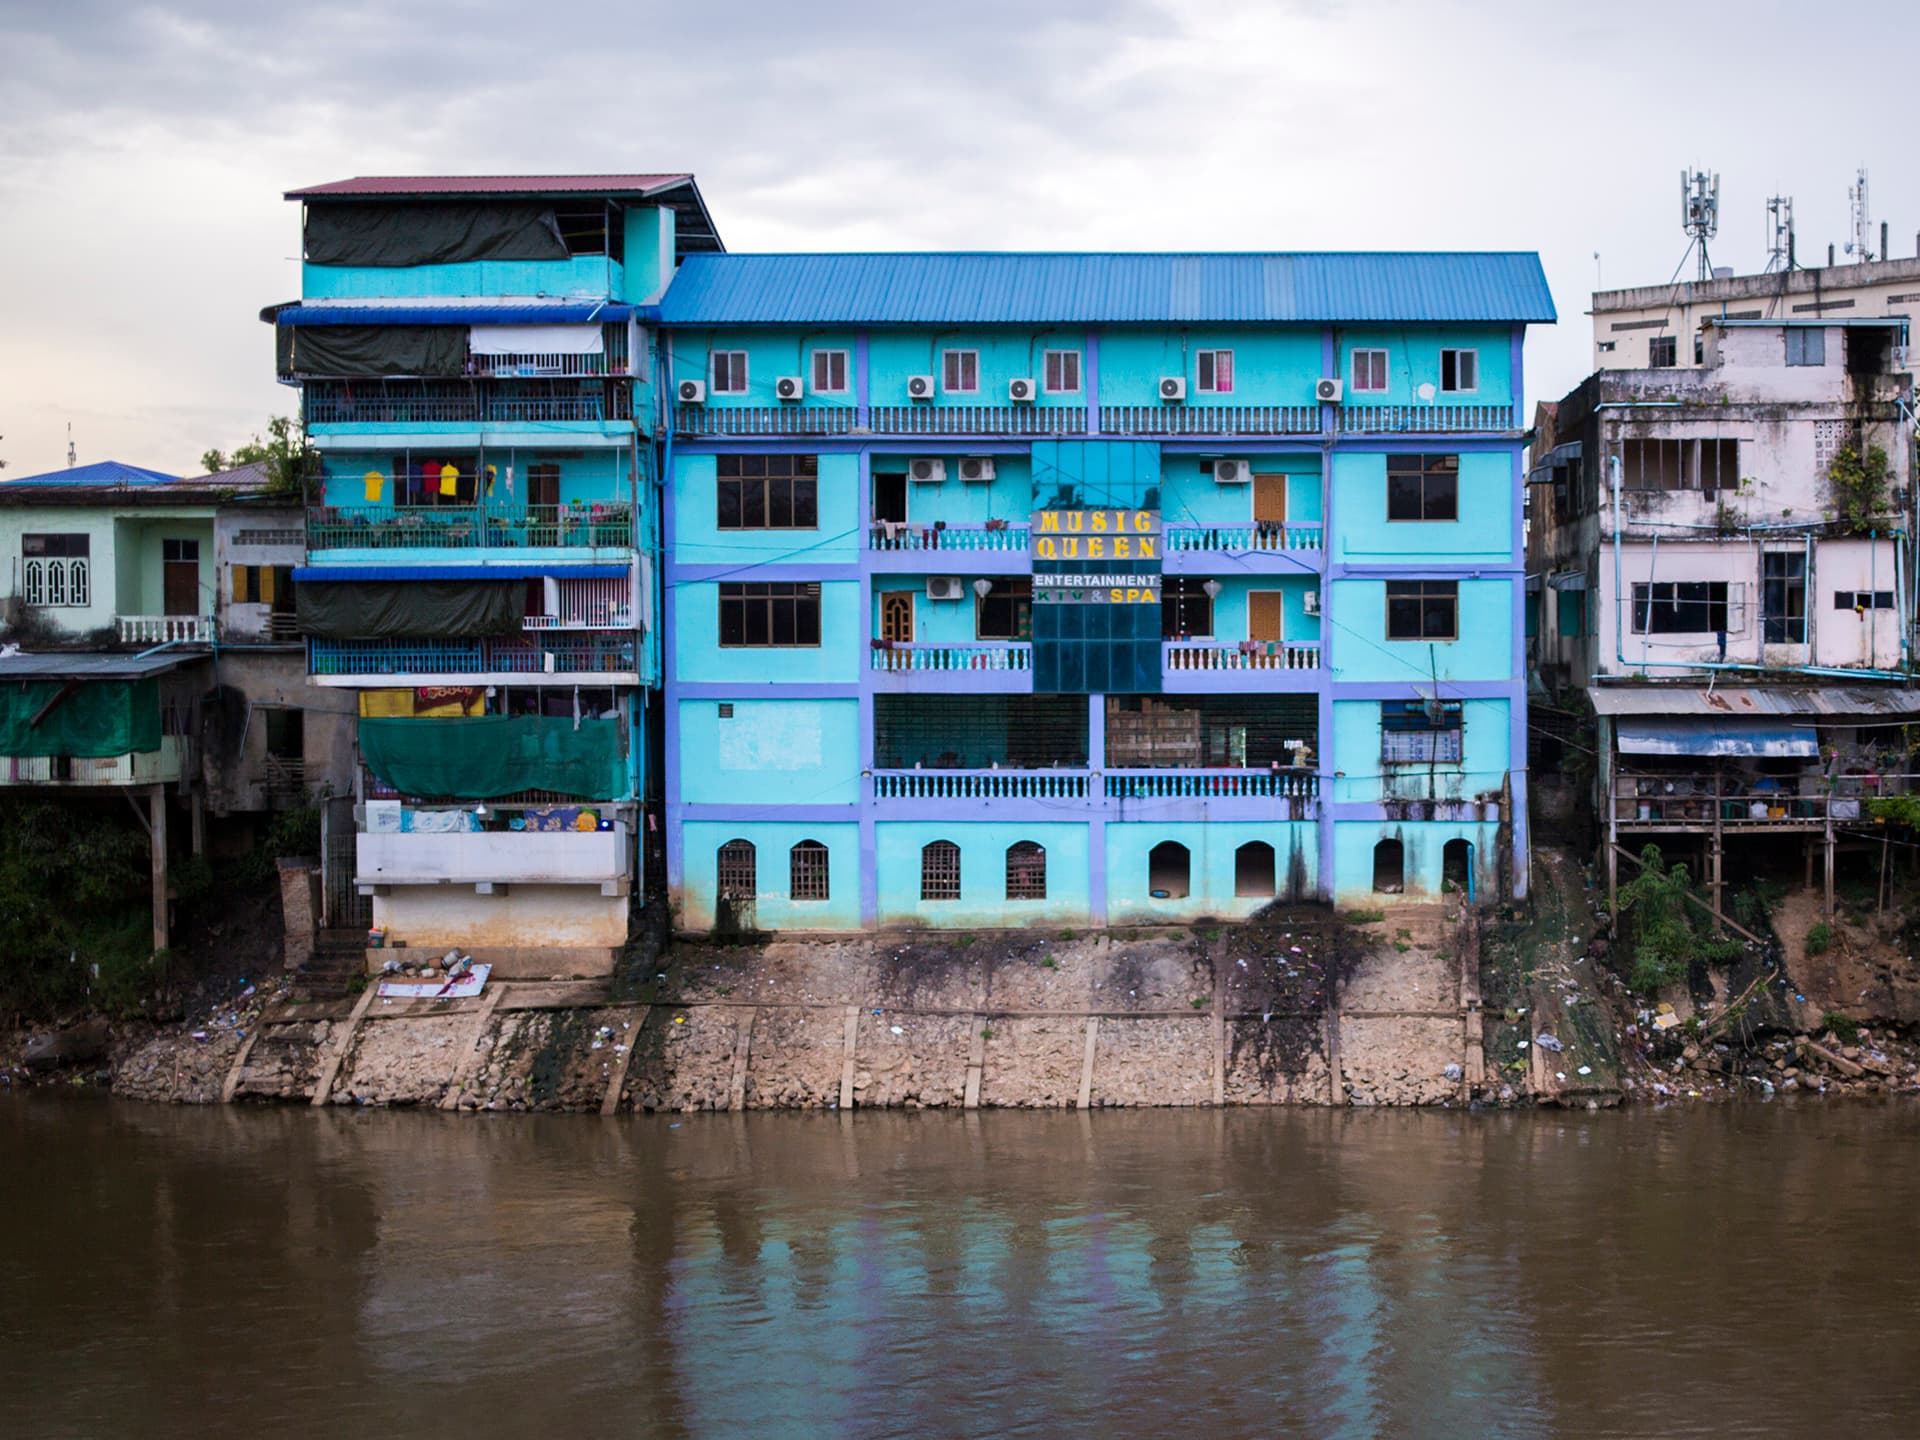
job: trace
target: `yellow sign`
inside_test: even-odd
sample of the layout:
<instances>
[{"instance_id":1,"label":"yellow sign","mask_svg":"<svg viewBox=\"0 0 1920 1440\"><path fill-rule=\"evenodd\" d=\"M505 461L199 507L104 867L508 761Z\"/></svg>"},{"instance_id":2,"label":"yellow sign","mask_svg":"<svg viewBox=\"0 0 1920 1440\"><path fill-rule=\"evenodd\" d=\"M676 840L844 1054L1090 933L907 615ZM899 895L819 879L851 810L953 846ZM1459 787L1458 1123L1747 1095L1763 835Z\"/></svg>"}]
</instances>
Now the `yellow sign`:
<instances>
[{"instance_id":1,"label":"yellow sign","mask_svg":"<svg viewBox=\"0 0 1920 1440\"><path fill-rule=\"evenodd\" d=\"M1158 511L1117 509L1037 510L1030 518L1034 559L1047 561L1160 561Z\"/></svg>"}]
</instances>

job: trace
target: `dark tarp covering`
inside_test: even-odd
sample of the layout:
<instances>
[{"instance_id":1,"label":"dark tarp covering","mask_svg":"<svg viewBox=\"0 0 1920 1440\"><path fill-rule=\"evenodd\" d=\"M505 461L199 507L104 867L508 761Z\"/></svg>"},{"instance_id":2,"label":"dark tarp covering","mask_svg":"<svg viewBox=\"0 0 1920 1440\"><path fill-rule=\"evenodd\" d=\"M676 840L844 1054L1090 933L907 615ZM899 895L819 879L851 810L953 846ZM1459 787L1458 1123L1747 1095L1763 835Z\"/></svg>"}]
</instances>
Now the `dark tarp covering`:
<instances>
[{"instance_id":1,"label":"dark tarp covering","mask_svg":"<svg viewBox=\"0 0 1920 1440\"><path fill-rule=\"evenodd\" d=\"M473 637L519 633L525 613L526 584L524 580L380 582L295 585L295 598L299 629L305 634L342 639L388 639L430 637Z\"/></svg>"},{"instance_id":2,"label":"dark tarp covering","mask_svg":"<svg viewBox=\"0 0 1920 1440\"><path fill-rule=\"evenodd\" d=\"M577 726L571 717L491 716L467 718L361 718L358 739L365 763L378 779L404 796L417 798L492 799L529 790L542 790L584 799L607 800L626 797L629 788L621 749L620 722L613 718L582 719Z\"/></svg>"},{"instance_id":3,"label":"dark tarp covering","mask_svg":"<svg viewBox=\"0 0 1920 1440\"><path fill-rule=\"evenodd\" d=\"M23 757L52 757L101 758L158 751L161 741L158 680L81 682L36 724L29 722L71 682L47 678L43 680L0 682L0 755Z\"/></svg>"},{"instance_id":4,"label":"dark tarp covering","mask_svg":"<svg viewBox=\"0 0 1920 1440\"><path fill-rule=\"evenodd\" d=\"M429 203L308 203L305 230L305 258L310 264L392 267L486 260L564 260L570 255L551 206L537 203L450 201Z\"/></svg>"},{"instance_id":5,"label":"dark tarp covering","mask_svg":"<svg viewBox=\"0 0 1920 1440\"><path fill-rule=\"evenodd\" d=\"M396 376L457 376L465 373L468 327L415 325L298 326L276 325L277 359L281 375Z\"/></svg>"}]
</instances>

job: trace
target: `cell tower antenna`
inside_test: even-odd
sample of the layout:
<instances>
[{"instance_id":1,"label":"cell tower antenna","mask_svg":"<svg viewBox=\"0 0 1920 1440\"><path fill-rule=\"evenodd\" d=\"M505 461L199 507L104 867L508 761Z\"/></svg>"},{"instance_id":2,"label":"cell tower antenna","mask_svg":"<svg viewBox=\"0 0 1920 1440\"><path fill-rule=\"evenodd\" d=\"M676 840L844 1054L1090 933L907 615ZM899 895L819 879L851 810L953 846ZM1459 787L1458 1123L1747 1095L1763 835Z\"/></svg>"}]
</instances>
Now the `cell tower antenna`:
<instances>
[{"instance_id":1,"label":"cell tower antenna","mask_svg":"<svg viewBox=\"0 0 1920 1440\"><path fill-rule=\"evenodd\" d=\"M77 451L72 436L71 422L68 422L67 427L68 442L66 463L68 468L74 468L77 463Z\"/></svg>"},{"instance_id":2,"label":"cell tower antenna","mask_svg":"<svg viewBox=\"0 0 1920 1440\"><path fill-rule=\"evenodd\" d=\"M1796 268L1792 196L1773 196L1767 200L1768 224L1768 259L1763 273L1771 273L1776 270L1789 271Z\"/></svg>"},{"instance_id":3,"label":"cell tower antenna","mask_svg":"<svg viewBox=\"0 0 1920 1440\"><path fill-rule=\"evenodd\" d=\"M1712 278L1707 242L1717 234L1720 180L1717 173L1698 170L1682 172L1683 228L1698 249L1699 260L1698 279L1703 282Z\"/></svg>"},{"instance_id":4,"label":"cell tower antenna","mask_svg":"<svg viewBox=\"0 0 1920 1440\"><path fill-rule=\"evenodd\" d=\"M1857 170L1856 183L1848 188L1853 237L1845 247L1846 253L1863 263L1872 261L1876 258L1869 244L1870 223L1868 189L1868 170L1863 166Z\"/></svg>"}]
</instances>

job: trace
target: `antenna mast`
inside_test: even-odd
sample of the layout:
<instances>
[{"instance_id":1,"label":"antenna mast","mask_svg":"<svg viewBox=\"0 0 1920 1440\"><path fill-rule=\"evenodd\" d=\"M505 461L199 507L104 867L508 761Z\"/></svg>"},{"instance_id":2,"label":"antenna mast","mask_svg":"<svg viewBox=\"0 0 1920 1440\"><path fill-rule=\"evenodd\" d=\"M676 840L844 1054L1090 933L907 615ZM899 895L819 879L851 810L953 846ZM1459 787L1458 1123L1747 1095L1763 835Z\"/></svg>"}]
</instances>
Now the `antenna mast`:
<instances>
[{"instance_id":1,"label":"antenna mast","mask_svg":"<svg viewBox=\"0 0 1920 1440\"><path fill-rule=\"evenodd\" d=\"M1703 282L1712 279L1707 243L1717 232L1720 181L1718 174L1703 171L1682 171L1683 228L1699 251L1698 279Z\"/></svg>"},{"instance_id":2,"label":"antenna mast","mask_svg":"<svg viewBox=\"0 0 1920 1440\"><path fill-rule=\"evenodd\" d=\"M1793 208L1793 198L1789 196L1774 196L1767 200L1768 224L1768 259L1763 273L1771 273L1777 270L1790 271L1796 268Z\"/></svg>"},{"instance_id":3,"label":"antenna mast","mask_svg":"<svg viewBox=\"0 0 1920 1440\"><path fill-rule=\"evenodd\" d=\"M74 468L77 462L77 452L72 438L71 421L67 425L68 442L66 463L68 468Z\"/></svg>"},{"instance_id":4,"label":"antenna mast","mask_svg":"<svg viewBox=\"0 0 1920 1440\"><path fill-rule=\"evenodd\" d=\"M1876 258L1869 244L1869 229L1868 170L1863 166L1857 170L1856 183L1848 188L1853 237L1844 249L1860 263L1870 262Z\"/></svg>"}]
</instances>

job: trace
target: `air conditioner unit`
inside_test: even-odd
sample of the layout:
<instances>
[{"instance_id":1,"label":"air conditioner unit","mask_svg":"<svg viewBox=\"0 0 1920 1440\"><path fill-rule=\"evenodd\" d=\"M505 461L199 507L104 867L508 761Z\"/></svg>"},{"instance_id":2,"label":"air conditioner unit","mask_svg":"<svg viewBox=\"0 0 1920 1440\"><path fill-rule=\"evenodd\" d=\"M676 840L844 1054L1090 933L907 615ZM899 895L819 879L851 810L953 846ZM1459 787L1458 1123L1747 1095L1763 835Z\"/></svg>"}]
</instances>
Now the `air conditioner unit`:
<instances>
[{"instance_id":1,"label":"air conditioner unit","mask_svg":"<svg viewBox=\"0 0 1920 1440\"><path fill-rule=\"evenodd\" d=\"M1164 401L1183 401L1186 397L1187 390L1185 377L1175 376L1166 376L1159 380L1159 396Z\"/></svg>"},{"instance_id":2,"label":"air conditioner unit","mask_svg":"<svg viewBox=\"0 0 1920 1440\"><path fill-rule=\"evenodd\" d=\"M775 394L780 401L798 401L804 398L805 389L802 377L796 376L780 376L775 379Z\"/></svg>"},{"instance_id":3,"label":"air conditioner unit","mask_svg":"<svg viewBox=\"0 0 1920 1440\"><path fill-rule=\"evenodd\" d=\"M907 378L906 387L909 398L913 400L932 400L935 383L933 375L912 375Z\"/></svg>"},{"instance_id":4,"label":"air conditioner unit","mask_svg":"<svg viewBox=\"0 0 1920 1440\"><path fill-rule=\"evenodd\" d=\"M1213 463L1213 475L1217 483L1226 484L1248 484L1252 475L1251 462L1243 459L1216 459Z\"/></svg>"},{"instance_id":5,"label":"air conditioner unit","mask_svg":"<svg viewBox=\"0 0 1920 1440\"><path fill-rule=\"evenodd\" d=\"M1323 403L1340 403L1343 393L1343 382L1336 378L1322 378L1316 382L1315 393L1316 401Z\"/></svg>"},{"instance_id":6,"label":"air conditioner unit","mask_svg":"<svg viewBox=\"0 0 1920 1440\"><path fill-rule=\"evenodd\" d=\"M936 601L956 601L962 599L966 589L960 576L928 576L926 590L929 599Z\"/></svg>"},{"instance_id":7,"label":"air conditioner unit","mask_svg":"<svg viewBox=\"0 0 1920 1440\"><path fill-rule=\"evenodd\" d=\"M959 471L961 479L966 482L990 482L996 478L996 466L994 458L984 457L967 457L959 461Z\"/></svg>"},{"instance_id":8,"label":"air conditioner unit","mask_svg":"<svg viewBox=\"0 0 1920 1440\"><path fill-rule=\"evenodd\" d=\"M682 404L703 404L706 397L706 385L704 381L695 379L686 379L678 383L678 398Z\"/></svg>"},{"instance_id":9,"label":"air conditioner unit","mask_svg":"<svg viewBox=\"0 0 1920 1440\"><path fill-rule=\"evenodd\" d=\"M1032 403L1036 395L1035 381L1030 377L1022 377L1008 380L1008 395L1010 400L1017 403Z\"/></svg>"},{"instance_id":10,"label":"air conditioner unit","mask_svg":"<svg viewBox=\"0 0 1920 1440\"><path fill-rule=\"evenodd\" d=\"M1310 615L1318 615L1320 611L1320 598L1319 591L1315 589L1304 591L1302 597L1302 605L1303 613Z\"/></svg>"},{"instance_id":11,"label":"air conditioner unit","mask_svg":"<svg viewBox=\"0 0 1920 1440\"><path fill-rule=\"evenodd\" d=\"M909 477L912 481L922 483L937 483L944 482L947 472L945 459L936 458L912 459L909 464Z\"/></svg>"}]
</instances>

